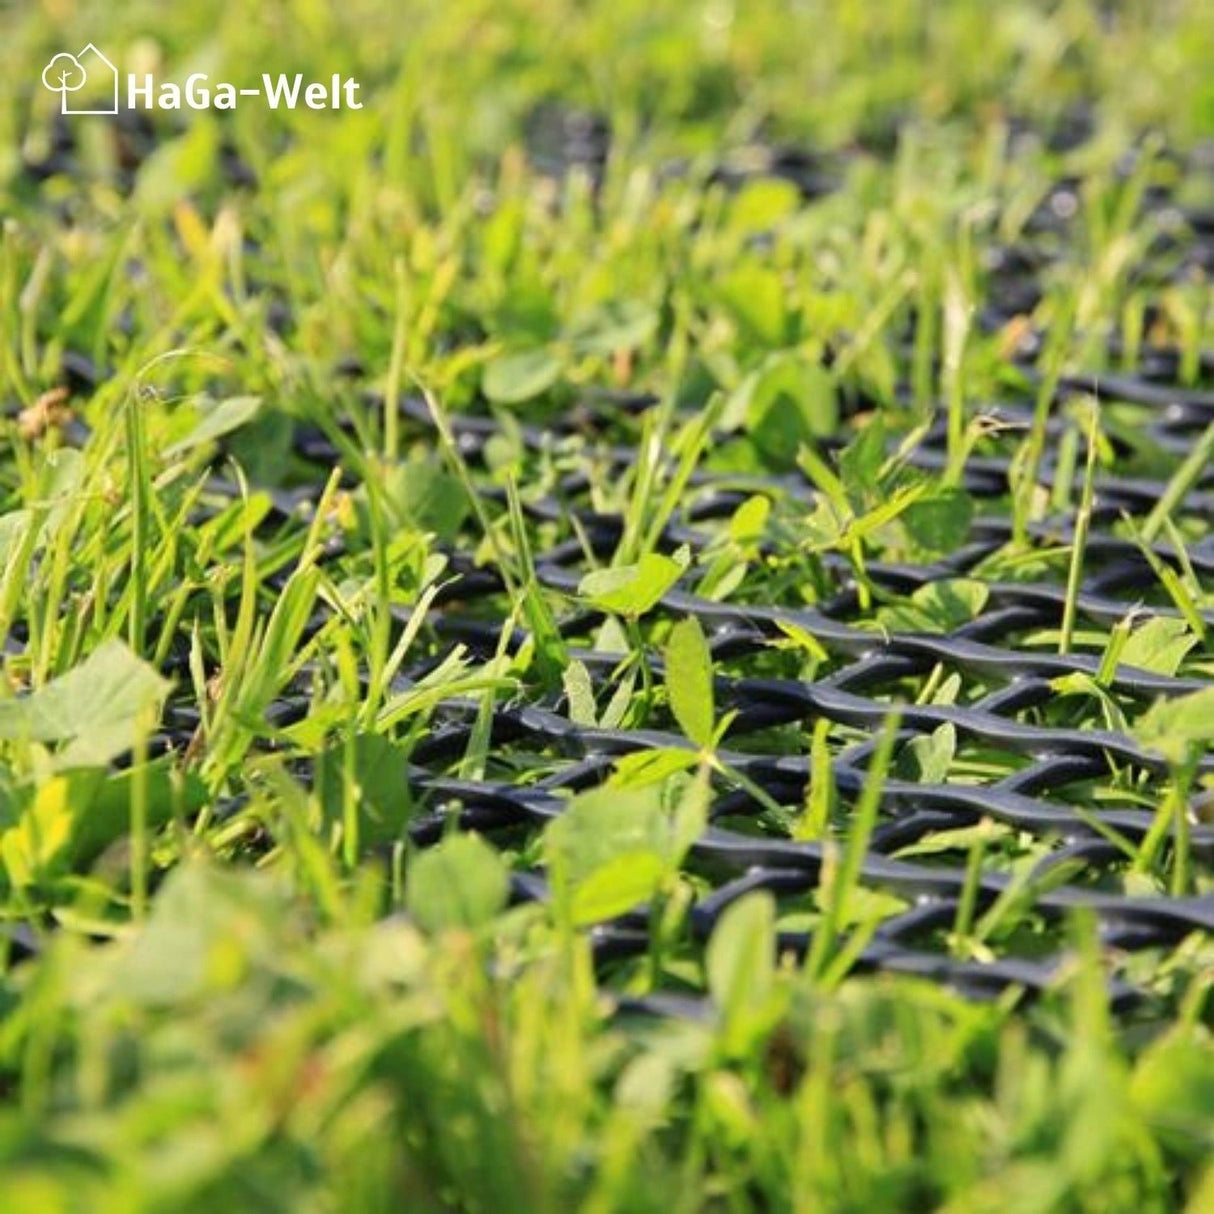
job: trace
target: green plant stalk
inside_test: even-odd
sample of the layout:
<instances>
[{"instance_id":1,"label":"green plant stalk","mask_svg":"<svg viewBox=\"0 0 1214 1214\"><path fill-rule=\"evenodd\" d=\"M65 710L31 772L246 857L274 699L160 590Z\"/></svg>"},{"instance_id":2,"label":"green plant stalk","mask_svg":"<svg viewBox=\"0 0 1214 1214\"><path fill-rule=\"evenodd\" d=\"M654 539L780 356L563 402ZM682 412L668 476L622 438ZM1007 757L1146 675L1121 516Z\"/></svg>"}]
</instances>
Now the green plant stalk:
<instances>
[{"instance_id":1,"label":"green plant stalk","mask_svg":"<svg viewBox=\"0 0 1214 1214\"><path fill-rule=\"evenodd\" d=\"M372 549L376 595L368 609L369 619L367 656L368 682L366 698L362 710L365 719L371 719L381 703L384 690L384 676L391 646L392 612L392 579L385 536L386 531L380 483L372 476L365 481L369 516L371 521Z\"/></svg>"},{"instance_id":2,"label":"green plant stalk","mask_svg":"<svg viewBox=\"0 0 1214 1214\"><path fill-rule=\"evenodd\" d=\"M567 646L541 588L536 572L531 542L527 530L521 502L515 481L511 476L507 482L508 517L515 557L518 562L523 583L523 597L517 604L526 617L533 637L537 669L546 685L553 688L560 684L561 675L568 662Z\"/></svg>"},{"instance_id":3,"label":"green plant stalk","mask_svg":"<svg viewBox=\"0 0 1214 1214\"><path fill-rule=\"evenodd\" d=\"M1152 509L1141 529L1141 535L1144 542L1149 544L1155 540L1167 519L1214 457L1214 423L1210 423L1196 444L1170 478L1163 493Z\"/></svg>"},{"instance_id":4,"label":"green plant stalk","mask_svg":"<svg viewBox=\"0 0 1214 1214\"><path fill-rule=\"evenodd\" d=\"M148 905L148 874L150 851L148 820L148 739L155 721L145 718L137 728L133 753L130 804L130 850L131 916L136 923L146 919Z\"/></svg>"},{"instance_id":5,"label":"green plant stalk","mask_svg":"<svg viewBox=\"0 0 1214 1214\"><path fill-rule=\"evenodd\" d=\"M642 531L655 491L662 458L675 417L679 390L689 354L689 321L686 307L681 304L676 307L674 326L669 342L667 360L667 385L657 409L646 416L643 423L638 455L636 476L624 520L624 526L613 564L628 564L636 561L642 553Z\"/></svg>"},{"instance_id":6,"label":"green plant stalk","mask_svg":"<svg viewBox=\"0 0 1214 1214\"><path fill-rule=\"evenodd\" d=\"M796 838L812 841L824 838L828 830L830 810L834 794L834 782L828 743L831 722L824 717L815 722L812 736L811 749L810 778L808 784L805 808L797 824Z\"/></svg>"},{"instance_id":7,"label":"green plant stalk","mask_svg":"<svg viewBox=\"0 0 1214 1214\"><path fill-rule=\"evenodd\" d=\"M655 548L663 530L677 507L684 498L686 487L706 448L714 426L722 412L723 397L716 395L685 432L678 465L650 521L650 525L638 555L651 551Z\"/></svg>"},{"instance_id":8,"label":"green plant stalk","mask_svg":"<svg viewBox=\"0 0 1214 1214\"><path fill-rule=\"evenodd\" d=\"M148 521L149 475L142 409L137 385L128 392L126 402L126 434L128 454L128 492L131 505L132 528L130 556L132 597L128 628L129 642L135 653L142 655L144 651L147 620L148 588L147 558L149 546Z\"/></svg>"},{"instance_id":9,"label":"green plant stalk","mask_svg":"<svg viewBox=\"0 0 1214 1214\"><path fill-rule=\"evenodd\" d=\"M1069 653L1073 639L1084 560L1084 554L1091 520L1094 495L1098 421L1098 408L1093 402L1088 423L1086 464L1080 505L1076 518L1064 605L1064 610L1059 643L1059 654Z\"/></svg>"},{"instance_id":10,"label":"green plant stalk","mask_svg":"<svg viewBox=\"0 0 1214 1214\"><path fill-rule=\"evenodd\" d=\"M1160 802L1150 827L1132 856L1132 870L1141 873L1150 873L1158 861L1159 853L1171 829L1174 849L1169 888L1173 896L1182 896L1189 891L1189 870L1191 846L1187 804L1196 771L1197 756L1193 753L1187 762L1174 767L1172 780L1166 795Z\"/></svg>"},{"instance_id":11,"label":"green plant stalk","mask_svg":"<svg viewBox=\"0 0 1214 1214\"><path fill-rule=\"evenodd\" d=\"M979 837L970 849L967 859L964 881L954 921L953 929L954 951L963 952L971 930L977 902L977 896L981 881L982 863L985 852L985 841Z\"/></svg>"},{"instance_id":12,"label":"green plant stalk","mask_svg":"<svg viewBox=\"0 0 1214 1214\"><path fill-rule=\"evenodd\" d=\"M466 749L459 766L459 778L467 780L483 780L489 755L493 724L493 711L497 701L497 684L491 684L482 694ZM506 666L512 634L523 606L516 603L501 628L489 672L491 676L498 677Z\"/></svg>"},{"instance_id":13,"label":"green plant stalk","mask_svg":"<svg viewBox=\"0 0 1214 1214\"><path fill-rule=\"evenodd\" d=\"M383 451L385 460L394 461L398 458L399 446L399 395L408 337L408 323L409 317L406 269L403 257L394 259L393 267L395 287L395 314L390 361L383 403Z\"/></svg>"},{"instance_id":14,"label":"green plant stalk","mask_svg":"<svg viewBox=\"0 0 1214 1214\"><path fill-rule=\"evenodd\" d=\"M805 969L810 975L823 976L828 956L836 941L844 909L858 881L860 871L878 815L882 791L889 768L897 736L900 713L896 708L886 716L850 825L842 861L824 886L820 883L826 901L821 920L813 936ZM831 870L824 858L823 879Z\"/></svg>"},{"instance_id":15,"label":"green plant stalk","mask_svg":"<svg viewBox=\"0 0 1214 1214\"><path fill-rule=\"evenodd\" d=\"M1174 825L1174 855L1171 878L1170 891L1173 897L1182 897L1190 892L1191 833L1187 804L1196 769L1195 757L1177 772L1172 800Z\"/></svg>"},{"instance_id":16,"label":"green plant stalk","mask_svg":"<svg viewBox=\"0 0 1214 1214\"><path fill-rule=\"evenodd\" d=\"M1036 395L1030 433L1022 453L1022 460L1013 487L1013 538L1016 545L1022 547L1027 543L1027 530L1032 511L1032 501L1044 451L1047 422L1062 375L1070 340L1073 333L1078 305L1078 292L1072 289L1062 300L1059 315L1055 317L1042 358L1043 371Z\"/></svg>"}]
</instances>

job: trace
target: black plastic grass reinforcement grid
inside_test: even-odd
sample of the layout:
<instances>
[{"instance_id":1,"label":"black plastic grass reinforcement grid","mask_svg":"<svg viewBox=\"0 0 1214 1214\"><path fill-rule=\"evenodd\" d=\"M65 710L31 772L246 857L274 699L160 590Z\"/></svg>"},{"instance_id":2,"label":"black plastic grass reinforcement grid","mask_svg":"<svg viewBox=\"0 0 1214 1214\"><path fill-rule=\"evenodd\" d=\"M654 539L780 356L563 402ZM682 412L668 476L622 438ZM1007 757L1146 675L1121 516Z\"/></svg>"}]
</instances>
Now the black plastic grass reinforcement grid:
<instances>
[{"instance_id":1,"label":"black plastic grass reinforcement grid","mask_svg":"<svg viewBox=\"0 0 1214 1214\"><path fill-rule=\"evenodd\" d=\"M1097 673L1097 656L1026 653L1009 639L1036 628L1058 627L1065 595L1060 584L990 582L987 608L950 635L896 633L885 636L849 625L857 597L849 588L815 609L714 602L675 588L661 602L670 615L695 614L709 633L714 656L736 664L765 650L786 622L809 631L838 662L832 674L812 682L784 678L718 677L716 691L723 710L737 710L723 758L782 804L802 805L809 771L806 756L745 753L747 735L821 717L863 731L877 731L905 681L940 667L992 687L969 704L903 706L900 741L952 724L961 743L972 740L1016 757L1016 770L994 782L925 784L894 777L883 785L880 819L861 870L864 883L906 897L908 908L884 922L858 957L858 966L935 976L968 993L992 993L1012 984L1041 991L1055 976L1058 956L959 961L921 943L953 923L966 878L963 864L899 859L894 853L943 831L990 819L1052 844L1022 888L1038 916L1053 920L1075 906L1091 908L1109 949L1134 950L1173 943L1189 933L1214 930L1214 897L1129 897L1101 892L1089 884L1127 859L1101 828L1138 844L1155 823L1155 812L1138 807L1085 809L1058 796L1069 786L1108 777L1112 764L1142 774L1139 793L1158 794L1168 770L1164 761L1116 731L1040 727L1023 718L1056 695L1050 680L1076 672ZM447 711L447 723L416 751L417 781L439 805L413 829L418 841L436 840L443 829L443 803L461 803L466 824L490 833L519 822L541 822L561 811L565 791L593 786L609 775L614 757L640 749L686 745L675 732L598 730L573 727L560 703L501 706L494 715L493 743L568 756L568 765L530 787L459 782L439 774L445 759L463 754L472 726L472 712ZM760 811L745 792L731 791L716 798L712 825L693 849L693 858L728 876L697 902L691 917L694 935L706 939L724 907L746 891L764 887L784 899L813 891L823 862L823 846L729 827ZM1154 575L1134 544L1102 531L1088 545L1089 572L1079 596L1079 612L1104 626L1120 621L1135 606ZM1001 518L979 518L966 547L932 566L868 566L872 580L897 591L964 574L1008 539L1010 525ZM1163 676L1121 667L1109 686L1113 694L1139 703L1200 690L1208 681ZM742 496L719 489L704 475L689 511L695 522L667 529L666 545L705 543L694 525L733 511ZM580 542L572 539L549 553L536 572L543 585L572 594L585 570ZM604 959L646 950L648 915L639 911L594 932ZM1096 516L1105 523L1157 500L1162 485L1102 483ZM833 756L834 781L845 803L858 795L875 741L861 738ZM1214 399L1188 395L1157 423L1165 431L1214 420ZM620 520L581 513L579 522L597 556L608 556L619 537ZM487 656L497 642L497 627L454 618L449 621L462 641ZM1009 891L1009 877L985 872L976 891L980 911ZM1214 826L1192 823L1189 842L1196 863L1214 857ZM969 471L965 486L977 495L999 491L989 462ZM476 420L454 423L470 458L488 430ZM572 651L600 679L618 658L581 649ZM515 888L521 898L545 896L542 874L519 874ZM1188 554L1202 577L1214 570L1208 539ZM806 932L781 932L780 947L802 953L809 947ZM1185 507L1209 515L1209 493L1198 489ZM564 630L573 638L585 634L587 619L575 612ZM467 575L487 593L493 589L482 570ZM580 486L569 483L561 495L564 510ZM928 444L919 456L931 465L939 448ZM1200 772L1214 772L1214 755L1200 759ZM1050 878L1069 869L1073 875L1060 885ZM1160 545L1159 559L1175 559Z\"/></svg>"},{"instance_id":2,"label":"black plastic grass reinforcement grid","mask_svg":"<svg viewBox=\"0 0 1214 1214\"><path fill-rule=\"evenodd\" d=\"M764 753L761 738L784 727L807 729L821 717L843 729L831 759L844 824L891 704L901 703L899 748L948 724L955 730L959 756L972 744L1007 770L930 783L894 774L883 783L879 819L860 870L862 885L902 900L857 954L856 968L930 976L977 998L1015 987L1040 993L1056 980L1067 946L1057 924L1075 907L1091 911L1110 956L1126 961L1214 930L1214 894L1177 897L1121 889L1131 851L1154 829L1170 775L1167 761L1123 732L1084 723L1074 729L1033 720L1061 697L1055 679L1099 672L1099 652L1066 653L1025 639L1061 625L1066 561L1052 575L1019 582L982 575L987 601L976 617L946 634L858 626L865 613L845 563L826 558L838 590L812 607L712 600L676 584L656 609L668 619L695 614L711 640L719 710L736 712L720 756L792 813L804 804L809 768L807 735L795 753ZM412 841L424 847L441 839L455 813L462 827L512 841L561 814L570 793L603 784L620 756L640 750L690 746L667 716L646 729L600 729L572 724L563 694L537 694L496 704L492 718L490 774L476 782L451 775L469 748L479 704L447 700L412 753L411 791L425 809L409 826ZM701 891L689 915L692 937L704 942L728 904L750 890L768 889L781 909L809 906L824 863L825 844L794 840L747 792L721 784L715 791L710 823L685 862ZM622 654L591 647L601 616L578 599L577 588L591 563L609 559L621 537L622 515L596 513L588 501L592 476L579 468L524 507L533 526L580 532L554 544L537 561L536 578L567 605L559 624L571 655L587 667L600 706ZM1164 493L1165 482L1105 475L1099 479L1077 604L1079 618L1106 629L1130 616L1178 615L1160 600L1157 575L1137 543L1115 532L1118 519L1145 515ZM449 581L432 608L433 652L393 684L400 691L431 672L457 645L482 660L497 652L508 600L497 573L452 550ZM953 956L947 940L967 884L966 854L930 842L983 821L997 824L1012 851L1040 853L1017 874L984 863L972 888L976 916L1003 900L1019 902L1012 939L988 938L982 959ZM1171 384L1165 358L1148 374L1073 379L1064 389L1093 391L1149 410L1143 429L1158 449L1181 454L1214 422L1214 395ZM898 593L972 574L1012 537L1008 518L979 511L964 546L931 564L868 563L873 586ZM678 520L665 527L660 547L702 552L713 543L714 527L757 489L755 479L703 471L692 476ZM544 427L521 427L522 445L536 453L609 427L648 402L605 396ZM1156 700L1199 691L1211 681L1119 666L1105 688L1130 718ZM819 678L747 674L785 636L781 624L810 632L831 657ZM591 931L598 961L608 969L648 950L649 912L642 907ZM978 500L1007 497L1008 458L988 455L970 460L961 483ZM463 458L476 470L498 426L490 416L449 419ZM1214 829L1194 802L1187 829L1192 866L1205 873L1214 855ZM1211 469L1205 468L1174 513L1201 526L1212 514ZM667 993L622 1001L625 1007L693 1014L707 1007L699 997ZM774 497L811 507L813 488L797 474L758 482ZM1032 538L1056 549L1071 547L1071 521L1060 517L1032 524ZM598 477L622 474L634 449L592 443ZM327 439L306 431L297 437L297 453L322 467L340 459ZM1187 546L1187 560L1203 586L1214 570L1214 549L1208 533ZM515 871L515 899L543 899L549 894L542 868ZM910 456L911 464L936 469L944 455L945 434L936 428ZM956 676L952 702L915 702L915 689ZM1028 406L1003 405L991 412L1016 433L1028 426ZM804 955L811 932L781 927L779 948ZM431 424L425 404L413 399L402 407L419 438ZM1110 985L1116 1006L1132 1006L1140 991L1120 975ZM306 712L308 696L281 703L275 723L283 724ZM1179 555L1168 542L1150 544L1156 560L1175 567ZM647 657L655 682L661 682L660 645ZM1198 758L1197 778L1214 773L1214 754ZM277 497L284 513L300 501L299 491ZM1047 452L1040 479L1051 482L1054 458Z\"/></svg>"}]
</instances>

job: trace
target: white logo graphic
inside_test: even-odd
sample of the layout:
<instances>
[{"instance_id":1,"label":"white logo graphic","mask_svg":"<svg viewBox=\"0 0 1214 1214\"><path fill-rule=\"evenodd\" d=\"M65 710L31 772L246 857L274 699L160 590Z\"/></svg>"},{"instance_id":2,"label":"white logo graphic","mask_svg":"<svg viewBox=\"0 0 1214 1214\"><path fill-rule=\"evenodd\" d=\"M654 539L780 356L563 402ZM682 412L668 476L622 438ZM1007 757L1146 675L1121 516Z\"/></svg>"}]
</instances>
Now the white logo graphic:
<instances>
[{"instance_id":1,"label":"white logo graphic","mask_svg":"<svg viewBox=\"0 0 1214 1214\"><path fill-rule=\"evenodd\" d=\"M328 81L307 81L302 74L261 74L261 87L239 87L228 81L213 82L206 73L196 72L188 76L183 85L175 81L157 81L151 73L128 73L126 81L126 108L130 110L235 109L239 98L258 97L272 110L294 110L301 105L311 110L363 109L363 104L358 98L360 82L333 72ZM44 87L61 95L61 114L119 114L119 71L91 41L78 54L62 53L54 55L41 74Z\"/></svg>"},{"instance_id":2,"label":"white logo graphic","mask_svg":"<svg viewBox=\"0 0 1214 1214\"><path fill-rule=\"evenodd\" d=\"M61 95L61 114L117 114L119 93L118 72L114 65L90 41L76 56L65 52L56 54L43 70L42 81L45 87ZM78 108L70 102L70 95L84 88L86 84L92 84L97 108Z\"/></svg>"}]
</instances>

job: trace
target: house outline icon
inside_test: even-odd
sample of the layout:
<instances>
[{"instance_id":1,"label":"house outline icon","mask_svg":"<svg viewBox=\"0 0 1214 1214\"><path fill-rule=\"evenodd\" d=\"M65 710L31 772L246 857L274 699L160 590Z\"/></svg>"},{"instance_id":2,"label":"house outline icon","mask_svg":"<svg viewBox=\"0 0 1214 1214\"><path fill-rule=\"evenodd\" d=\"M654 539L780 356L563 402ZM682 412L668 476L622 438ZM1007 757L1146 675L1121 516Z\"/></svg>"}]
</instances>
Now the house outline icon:
<instances>
[{"instance_id":1,"label":"house outline icon","mask_svg":"<svg viewBox=\"0 0 1214 1214\"><path fill-rule=\"evenodd\" d=\"M119 109L118 100L118 70L94 44L90 41L75 57L83 66L88 84L96 84L108 78L112 80L112 102L108 108L78 109L69 103L69 95L67 91L61 92L61 113L66 115L91 114L117 114Z\"/></svg>"}]
</instances>

